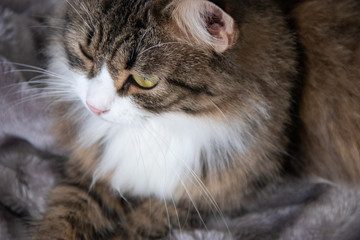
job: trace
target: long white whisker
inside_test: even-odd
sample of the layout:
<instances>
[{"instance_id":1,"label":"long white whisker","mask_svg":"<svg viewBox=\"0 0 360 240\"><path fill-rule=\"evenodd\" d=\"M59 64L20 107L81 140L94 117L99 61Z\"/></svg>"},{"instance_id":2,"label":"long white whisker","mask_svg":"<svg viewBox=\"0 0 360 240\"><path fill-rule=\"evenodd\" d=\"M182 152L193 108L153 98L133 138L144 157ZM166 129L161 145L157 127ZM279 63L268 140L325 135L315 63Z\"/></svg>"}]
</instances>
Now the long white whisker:
<instances>
[{"instance_id":1,"label":"long white whisker","mask_svg":"<svg viewBox=\"0 0 360 240\"><path fill-rule=\"evenodd\" d=\"M142 151L141 150L137 151L139 152L139 157L141 160L143 167L145 175L146 174L147 174L145 162L144 158L142 154ZM133 135L136 139L138 144L135 144L140 147L141 147L140 141L141 135L140 137L138 133L136 133L135 137L133 134L132 137ZM149 177L147 176L146 176L147 178Z\"/></svg>"},{"instance_id":2,"label":"long white whisker","mask_svg":"<svg viewBox=\"0 0 360 240\"><path fill-rule=\"evenodd\" d=\"M90 25L85 20L77 9L67 0L65 0L76 12L83 21L83 23L89 28L87 29L91 29Z\"/></svg>"},{"instance_id":3,"label":"long white whisker","mask_svg":"<svg viewBox=\"0 0 360 240\"><path fill-rule=\"evenodd\" d=\"M133 55L136 54L145 36L151 29L149 29L151 28L147 29L141 37L137 45L136 50L132 53L132 59L134 56Z\"/></svg>"},{"instance_id":4,"label":"long white whisker","mask_svg":"<svg viewBox=\"0 0 360 240\"><path fill-rule=\"evenodd\" d=\"M68 23L67 24L65 20L63 23L51 24L42 24L32 25L29 27L34 29L38 28L40 29L43 28L55 29L62 30L67 30L70 28L63 27L64 24L65 22L67 26L70 26L74 28L78 31L78 30L85 35L87 34L87 29L80 25L76 25L72 23Z\"/></svg>"},{"instance_id":5,"label":"long white whisker","mask_svg":"<svg viewBox=\"0 0 360 240\"><path fill-rule=\"evenodd\" d=\"M49 21L50 20L54 20L65 23L66 22L67 22L65 19L52 17L50 16L46 16L43 18Z\"/></svg>"},{"instance_id":6,"label":"long white whisker","mask_svg":"<svg viewBox=\"0 0 360 240\"><path fill-rule=\"evenodd\" d=\"M219 215L227 229L230 232L228 225L225 219L225 217L221 210L216 201L210 192L200 178L188 165L182 158L178 159L173 152L170 152L174 157L183 162L184 165L189 172L193 178L189 177L189 178L194 185L195 187L199 186L201 190L205 193L205 195L213 206ZM167 143L163 141L154 134L152 132L150 129L147 129L152 136L156 139L162 141L163 144L168 145ZM183 182L179 175L176 172L177 177L179 178L180 182ZM191 180L193 179L195 180L197 184L196 184ZM186 185L182 184L185 189ZM185 191L188 192L187 188Z\"/></svg>"},{"instance_id":7,"label":"long white whisker","mask_svg":"<svg viewBox=\"0 0 360 240\"><path fill-rule=\"evenodd\" d=\"M27 81L28 82L31 84L32 83L37 83L41 84L45 83L45 81L49 79L49 75L45 74L40 74L36 76Z\"/></svg>"},{"instance_id":8,"label":"long white whisker","mask_svg":"<svg viewBox=\"0 0 360 240\"><path fill-rule=\"evenodd\" d=\"M201 215L199 210L191 196L191 195L185 184L181 178L178 174L176 174L179 179L180 182L188 196L190 201L191 201L192 204L199 217L201 222L206 230L208 231L208 229L204 220Z\"/></svg>"},{"instance_id":9,"label":"long white whisker","mask_svg":"<svg viewBox=\"0 0 360 240\"><path fill-rule=\"evenodd\" d=\"M218 105L214 103L211 99L207 97L207 100L211 102L214 107L218 110L225 120L228 120L224 112L220 109Z\"/></svg>"},{"instance_id":10,"label":"long white whisker","mask_svg":"<svg viewBox=\"0 0 360 240\"><path fill-rule=\"evenodd\" d=\"M163 201L164 203L167 216L167 220L169 225L168 227L171 232L172 225L171 222L168 208L167 203L164 195L163 197Z\"/></svg>"},{"instance_id":11,"label":"long white whisker","mask_svg":"<svg viewBox=\"0 0 360 240\"><path fill-rule=\"evenodd\" d=\"M95 27L95 25L93 21L93 19L90 14L88 9L85 5L84 2L81 2L80 5L82 9L86 14L87 15L89 20L91 23L92 27Z\"/></svg>"},{"instance_id":12,"label":"long white whisker","mask_svg":"<svg viewBox=\"0 0 360 240\"><path fill-rule=\"evenodd\" d=\"M44 71L33 70L21 69L19 70L14 70L3 72L5 74L14 73L21 72L19 73L25 72L36 73L46 73ZM51 73L47 73L45 74L49 74L47 75L53 77L58 77L58 76L50 74Z\"/></svg>"},{"instance_id":13,"label":"long white whisker","mask_svg":"<svg viewBox=\"0 0 360 240\"><path fill-rule=\"evenodd\" d=\"M171 195L171 200L174 207L175 212L176 216L179 229L180 233L181 236L182 233L182 228L178 212L175 201L174 200L172 193Z\"/></svg>"},{"instance_id":14,"label":"long white whisker","mask_svg":"<svg viewBox=\"0 0 360 240\"><path fill-rule=\"evenodd\" d=\"M31 101L35 101L35 100L47 98L47 96L45 96L42 94L38 94L30 96L29 96L22 98L17 101L11 103L11 106L9 106L9 109L13 108L17 106L25 103ZM49 104L51 104L51 101L49 101Z\"/></svg>"},{"instance_id":15,"label":"long white whisker","mask_svg":"<svg viewBox=\"0 0 360 240\"><path fill-rule=\"evenodd\" d=\"M225 217L223 213L218 205L216 201L205 185L193 170L192 170L187 167L190 172L205 194L209 199L211 203L222 220L228 231L230 234L230 230L227 223L225 219Z\"/></svg>"},{"instance_id":16,"label":"long white whisker","mask_svg":"<svg viewBox=\"0 0 360 240\"><path fill-rule=\"evenodd\" d=\"M59 75L55 73L48 70L42 68L29 65L15 62L6 62L7 64L12 65L24 67L28 68L32 70L38 70L40 74L41 73L45 73L44 74L46 73L50 75L50 76L54 76L61 79L62 76ZM21 69L24 70L26 69Z\"/></svg>"},{"instance_id":17,"label":"long white whisker","mask_svg":"<svg viewBox=\"0 0 360 240\"><path fill-rule=\"evenodd\" d=\"M208 230L204 220L203 219L200 213L200 212L191 196L191 195L185 184L177 172L175 172L175 174L179 180L184 189L187 194L189 198L189 199L194 207L194 208L198 215L200 219L200 220L204 226L206 230ZM145 128L153 137L159 141L159 140L163 142L162 140L158 138L155 134L153 134L151 130L147 128ZM165 158L165 153L163 153L163 154ZM169 146L167 143L163 143L166 144ZM173 156L175 155L172 152ZM183 161L182 159L181 161Z\"/></svg>"},{"instance_id":18,"label":"long white whisker","mask_svg":"<svg viewBox=\"0 0 360 240\"><path fill-rule=\"evenodd\" d=\"M186 43L178 42L167 42L163 43L160 43L150 47L144 50L137 55L140 56L145 53L154 48L161 47L165 45L176 44L184 44Z\"/></svg>"}]
</instances>

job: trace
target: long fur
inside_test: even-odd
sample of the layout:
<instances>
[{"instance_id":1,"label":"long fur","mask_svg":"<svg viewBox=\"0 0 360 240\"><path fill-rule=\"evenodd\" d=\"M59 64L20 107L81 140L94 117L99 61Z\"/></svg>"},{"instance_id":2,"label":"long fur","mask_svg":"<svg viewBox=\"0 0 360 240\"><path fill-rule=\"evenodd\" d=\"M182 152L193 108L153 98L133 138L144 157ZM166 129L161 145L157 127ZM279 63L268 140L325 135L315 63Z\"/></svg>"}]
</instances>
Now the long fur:
<instances>
[{"instance_id":1,"label":"long fur","mask_svg":"<svg viewBox=\"0 0 360 240\"><path fill-rule=\"evenodd\" d=\"M199 179L204 163L209 169L209 174L217 172L227 168L233 164L231 159L239 157L247 151L244 141L251 142L251 136L245 124L240 121L232 121L215 120L198 116L187 116L182 113L170 113L157 116L150 116L145 120L139 120L137 107L132 103L131 98L120 100L119 113L114 113L117 118L126 118L122 124L107 122L92 114L84 107L87 86L89 81L67 69L63 62L56 60L51 65L56 67L55 71L63 73L63 79L69 82L64 81L60 82L67 85L69 97L77 93L80 97L70 112L76 112L77 123L80 127L78 141L81 148L87 148L99 143L105 146L94 174L94 181L112 176L111 185L121 194L132 192L141 196L149 196L154 194L160 198L170 199L178 186L186 187L184 180L195 176ZM104 98L113 94L110 90L99 91ZM101 73L103 85L107 85L104 81L113 81ZM57 87L57 80L47 82L53 87ZM73 82L73 78L77 79L75 85ZM222 161L217 160L222 157ZM64 69L60 70L61 65Z\"/></svg>"},{"instance_id":2,"label":"long fur","mask_svg":"<svg viewBox=\"0 0 360 240\"><path fill-rule=\"evenodd\" d=\"M223 51L228 48L229 43L228 40L220 39L212 35L208 30L206 19L216 9L222 13L222 17L225 23L224 30L225 31L230 34L234 34L234 21L228 14L224 12L214 4L204 0L183 0L179 1L175 1L168 7L172 9L172 16L176 23L187 37L191 40L201 45L205 44L213 48L218 50Z\"/></svg>"}]
</instances>

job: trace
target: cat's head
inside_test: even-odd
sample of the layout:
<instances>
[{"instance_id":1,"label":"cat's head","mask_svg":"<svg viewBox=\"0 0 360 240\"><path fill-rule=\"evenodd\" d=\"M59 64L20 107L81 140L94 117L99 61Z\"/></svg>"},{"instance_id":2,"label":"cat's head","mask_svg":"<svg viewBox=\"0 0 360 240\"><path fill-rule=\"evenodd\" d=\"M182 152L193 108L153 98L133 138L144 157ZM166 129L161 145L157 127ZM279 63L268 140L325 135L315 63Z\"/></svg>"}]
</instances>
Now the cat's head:
<instances>
[{"instance_id":1,"label":"cat's head","mask_svg":"<svg viewBox=\"0 0 360 240\"><path fill-rule=\"evenodd\" d=\"M66 2L63 14L65 21L57 26L56 40L51 54L62 61L54 60L52 66L65 77L63 84L71 93L79 98L86 109L104 120L117 123L138 121L156 115L170 113L177 113L194 116L209 116L220 119L232 118L245 113L258 112L266 116L269 104L272 100L275 105L288 100L289 76L293 71L292 42L283 20L272 6L264 1L263 6L246 1L221 1L193 0L71 0Z\"/></svg>"}]
</instances>

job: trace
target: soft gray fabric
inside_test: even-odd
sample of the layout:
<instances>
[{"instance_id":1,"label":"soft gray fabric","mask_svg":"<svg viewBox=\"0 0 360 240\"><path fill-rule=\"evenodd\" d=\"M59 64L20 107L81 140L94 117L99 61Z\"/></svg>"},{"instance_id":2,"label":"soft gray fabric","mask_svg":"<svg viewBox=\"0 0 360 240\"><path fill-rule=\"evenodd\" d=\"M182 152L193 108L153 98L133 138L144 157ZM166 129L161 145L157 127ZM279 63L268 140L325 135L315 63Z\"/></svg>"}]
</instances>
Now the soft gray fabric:
<instances>
[{"instance_id":1,"label":"soft gray fabric","mask_svg":"<svg viewBox=\"0 0 360 240\"><path fill-rule=\"evenodd\" d=\"M35 18L44 17L51 9L55 2L63 1L61 0L1 0L0 5L4 7L2 8L7 8L17 13L30 18Z\"/></svg>"},{"instance_id":2,"label":"soft gray fabric","mask_svg":"<svg viewBox=\"0 0 360 240\"><path fill-rule=\"evenodd\" d=\"M47 104L41 96L41 91L28 85L28 84L24 82L22 75L17 68L4 58L0 56L0 117L0 143L4 142L10 138L17 137L27 140L35 146L42 150L53 151L55 142L49 131L52 125L52 120L50 114L47 109Z\"/></svg>"},{"instance_id":3,"label":"soft gray fabric","mask_svg":"<svg viewBox=\"0 0 360 240\"><path fill-rule=\"evenodd\" d=\"M359 205L360 193L359 189L351 186L337 186L326 183L313 183L306 181L292 181L277 188L278 189L264 198L255 206L245 209L232 217L226 219L228 227L233 234L231 237L224 225L217 222L213 223L209 223L209 227L218 230L209 232L203 231L189 231L182 234L177 230L174 236L167 239L203 240L203 239L226 240L230 239L251 240L354 240L360 239L360 210Z\"/></svg>"},{"instance_id":4,"label":"soft gray fabric","mask_svg":"<svg viewBox=\"0 0 360 240\"><path fill-rule=\"evenodd\" d=\"M38 26L41 24L30 18L18 15L7 8L2 8L0 4L0 102L0 143L5 141L6 138L16 136L27 140L37 147L41 149L52 151L54 143L54 138L48 133L52 123L47 107L47 104L41 96L40 90L31 87L23 81L39 75L31 68L25 65L38 66L40 63L38 50L36 47L36 34L40 34L42 31L31 30L31 26Z\"/></svg>"},{"instance_id":5,"label":"soft gray fabric","mask_svg":"<svg viewBox=\"0 0 360 240\"><path fill-rule=\"evenodd\" d=\"M57 179L58 171L55 167L55 161L61 161L53 156L39 151L28 143L17 139L13 139L0 147L0 239L14 239L18 240L25 239L26 219L38 219L44 211L45 203L45 198Z\"/></svg>"},{"instance_id":6,"label":"soft gray fabric","mask_svg":"<svg viewBox=\"0 0 360 240\"><path fill-rule=\"evenodd\" d=\"M56 141L50 133L52 122L51 114L48 110L48 105L41 96L41 91L29 85L25 82L38 74L24 69L31 69L27 65L40 66L40 55L37 47L41 38L42 29L37 26L41 25L31 16L35 14L35 9L26 5L31 1L7 1L1 0L0 5L0 240L23 240L26 220L30 218L37 218L44 210L45 197L56 180L57 171L55 167L57 159L50 153L60 153L55 146ZM39 1L32 1L37 3L36 8L44 12L48 5L43 1L41 6ZM12 9L5 7L7 3L18 6L16 14ZM21 10L26 11L20 15Z\"/></svg>"}]
</instances>

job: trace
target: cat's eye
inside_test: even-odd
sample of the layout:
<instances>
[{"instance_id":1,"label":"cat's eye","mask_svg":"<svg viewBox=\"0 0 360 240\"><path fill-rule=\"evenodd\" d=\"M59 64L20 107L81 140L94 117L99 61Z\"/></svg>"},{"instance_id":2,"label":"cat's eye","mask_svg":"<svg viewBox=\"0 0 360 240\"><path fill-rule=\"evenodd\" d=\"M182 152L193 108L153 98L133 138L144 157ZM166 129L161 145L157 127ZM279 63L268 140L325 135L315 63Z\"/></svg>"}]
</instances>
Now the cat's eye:
<instances>
[{"instance_id":1,"label":"cat's eye","mask_svg":"<svg viewBox=\"0 0 360 240\"><path fill-rule=\"evenodd\" d=\"M138 75L133 75L133 78L135 81L141 88L150 89L156 86L159 81L160 80L156 77L153 77L149 78Z\"/></svg>"},{"instance_id":2,"label":"cat's eye","mask_svg":"<svg viewBox=\"0 0 360 240\"><path fill-rule=\"evenodd\" d=\"M80 43L79 46L81 52L85 57L91 61L92 61L94 60L89 50L81 45Z\"/></svg>"}]
</instances>

